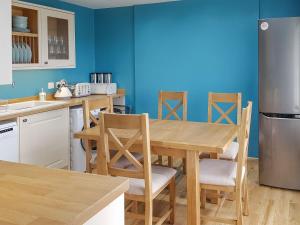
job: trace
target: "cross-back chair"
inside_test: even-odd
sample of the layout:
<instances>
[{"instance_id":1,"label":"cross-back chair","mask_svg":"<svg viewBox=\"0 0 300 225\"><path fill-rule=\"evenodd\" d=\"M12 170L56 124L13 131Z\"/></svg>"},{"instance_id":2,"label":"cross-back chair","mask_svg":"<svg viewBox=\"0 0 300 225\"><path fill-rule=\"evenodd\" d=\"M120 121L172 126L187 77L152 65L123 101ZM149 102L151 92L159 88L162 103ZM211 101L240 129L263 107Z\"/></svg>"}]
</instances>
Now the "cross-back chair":
<instances>
[{"instance_id":1,"label":"cross-back chair","mask_svg":"<svg viewBox=\"0 0 300 225\"><path fill-rule=\"evenodd\" d=\"M128 177L130 182L130 188L125 194L125 199L130 202L125 209L127 218L134 220L134 224L138 220L144 220L146 225L152 225L152 221L156 224L162 224L169 218L169 223L174 224L175 194L175 178L176 170L167 167L157 166L151 166L151 159L150 138L149 129L149 121L148 114L136 115L125 115L101 113L100 116L100 126L101 140L101 151L105 152L107 164L107 173L113 176L117 176ZM152 215L153 211L153 201L165 188L169 188L170 194L170 206L163 216L159 218ZM131 163L131 167L125 169L116 166L117 162L124 156ZM144 159L143 164L134 158L133 152L142 150L142 152ZM144 214L139 214L137 208L139 207L135 204L143 202L145 206L145 210ZM118 152L112 157L109 150L113 148ZM125 140L121 138L124 133L131 137ZM137 143L139 146L134 148Z\"/></svg>"},{"instance_id":2,"label":"cross-back chair","mask_svg":"<svg viewBox=\"0 0 300 225\"><path fill-rule=\"evenodd\" d=\"M91 123L94 126L99 126L99 120L98 116L100 111L102 112L113 113L113 100L111 96L108 96L110 97L94 100L85 100L83 104L84 106L84 129L87 129L91 127ZM85 145L86 153L86 172L91 173L92 173L95 168L96 170L97 165L96 161L97 157L96 153L93 153L92 150L97 148L97 143L89 141L87 141L83 144ZM124 157L122 157L118 164L119 167L122 168L128 167L131 163ZM143 159L142 154L138 153L134 153L135 158L140 161L144 160ZM113 155L116 153L112 149L111 154Z\"/></svg>"},{"instance_id":3,"label":"cross-back chair","mask_svg":"<svg viewBox=\"0 0 300 225\"><path fill-rule=\"evenodd\" d=\"M187 92L174 92L160 91L159 93L158 108L158 119L163 120L168 120L172 118L172 116L175 120L179 120L186 121L187 119ZM168 165L173 168L173 159L172 157L168 157ZM158 156L158 162L161 166L163 163L163 158L162 156ZM169 101L177 101L176 106L172 108L172 107L169 103ZM183 159L183 171L185 171L186 163L185 164L185 159ZM168 111L165 117L163 116L164 108ZM178 115L178 109L179 111L182 107L182 116Z\"/></svg>"},{"instance_id":4,"label":"cross-back chair","mask_svg":"<svg viewBox=\"0 0 300 225\"><path fill-rule=\"evenodd\" d=\"M204 159L200 160L200 178L201 200L201 206L205 209L206 197L205 190L212 190L219 191L218 197L221 198L221 201L214 215L215 216L202 216L201 219L205 221L212 221L220 223L243 225L243 215L248 215L248 199L247 176L247 164L248 148L250 131L252 107L252 102L248 102L248 106L243 110L242 114L241 123L238 136L239 144L238 160L237 162L225 160L211 159ZM236 218L231 219L218 217L219 210L223 205L226 198L231 199L232 195L233 195L236 202Z\"/></svg>"},{"instance_id":5,"label":"cross-back chair","mask_svg":"<svg viewBox=\"0 0 300 225\"><path fill-rule=\"evenodd\" d=\"M224 123L240 125L241 121L242 101L242 97L241 93L214 93L210 92L208 98L208 122L211 123ZM235 160L237 156L239 145L238 147L238 142L232 142L231 144L225 152L225 153L220 155L212 154L211 157L216 158L218 158L228 160ZM225 110L222 109L222 106L218 105L221 103L222 104L230 105L229 109ZM234 110L236 111L236 115L232 115L237 118L235 123L230 117L232 113L233 114ZM214 110L218 112L219 113L219 117L217 117L214 121L214 116L213 112Z\"/></svg>"},{"instance_id":6,"label":"cross-back chair","mask_svg":"<svg viewBox=\"0 0 300 225\"><path fill-rule=\"evenodd\" d=\"M186 121L187 119L187 92L174 92L160 91L159 95L158 112L158 119L162 119L167 120L171 119L172 115L176 120L181 120ZM168 102L169 101L173 101L177 101L177 105L176 106L172 108ZM163 118L163 111L164 106L168 111L167 115ZM177 111L181 108L182 106L182 117L179 116Z\"/></svg>"},{"instance_id":7,"label":"cross-back chair","mask_svg":"<svg viewBox=\"0 0 300 225\"><path fill-rule=\"evenodd\" d=\"M92 100L84 100L83 103L83 110L84 116L83 114L84 122L84 129L88 129L91 128L91 123L94 127L99 125L99 121L96 115L98 115L100 110L103 111L110 113L113 113L113 101L112 97L106 97L108 98L104 98ZM94 168L95 170L96 164L93 162L96 160L92 160L93 158L92 150L96 145L96 144L90 141L84 141L85 150L86 154L86 172L91 173ZM93 111L98 111L98 113Z\"/></svg>"},{"instance_id":8,"label":"cross-back chair","mask_svg":"<svg viewBox=\"0 0 300 225\"><path fill-rule=\"evenodd\" d=\"M224 121L224 119L227 123L231 124L235 124L239 125L241 121L241 109L242 111L241 104L241 97L242 99L241 93L214 93L210 92L209 94L208 101L208 122L213 123L220 123ZM218 104L219 103L223 103L232 104L231 106L228 110L224 111L223 110ZM213 108L219 112L220 116L217 120L213 121ZM236 108L237 113L236 118L236 123L231 120L230 115Z\"/></svg>"}]
</instances>

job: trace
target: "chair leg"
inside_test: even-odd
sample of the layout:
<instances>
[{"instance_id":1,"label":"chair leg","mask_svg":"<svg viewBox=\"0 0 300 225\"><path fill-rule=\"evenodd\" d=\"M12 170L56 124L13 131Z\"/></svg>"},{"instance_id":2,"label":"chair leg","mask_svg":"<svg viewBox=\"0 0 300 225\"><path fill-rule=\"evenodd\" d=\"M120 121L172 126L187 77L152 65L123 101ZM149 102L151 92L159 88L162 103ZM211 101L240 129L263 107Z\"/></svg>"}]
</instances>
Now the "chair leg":
<instances>
[{"instance_id":1,"label":"chair leg","mask_svg":"<svg viewBox=\"0 0 300 225\"><path fill-rule=\"evenodd\" d=\"M173 157L170 157L169 155L168 160L168 167L172 168L174 166L174 162Z\"/></svg>"},{"instance_id":2,"label":"chair leg","mask_svg":"<svg viewBox=\"0 0 300 225\"><path fill-rule=\"evenodd\" d=\"M171 225L175 223L175 215L176 199L176 187L175 176L171 181L169 185L169 193L170 197L169 195L170 200L169 198L170 204L170 209L172 209L172 211L170 215L170 223Z\"/></svg>"},{"instance_id":3,"label":"chair leg","mask_svg":"<svg viewBox=\"0 0 300 225\"><path fill-rule=\"evenodd\" d=\"M182 161L183 165L183 174L186 175L186 159L184 158L182 159L183 163Z\"/></svg>"},{"instance_id":4,"label":"chair leg","mask_svg":"<svg viewBox=\"0 0 300 225\"><path fill-rule=\"evenodd\" d=\"M163 157L160 155L158 155L158 163L159 165L163 165Z\"/></svg>"},{"instance_id":5,"label":"chair leg","mask_svg":"<svg viewBox=\"0 0 300 225\"><path fill-rule=\"evenodd\" d=\"M150 201L146 201L145 204L145 225L152 225L153 217L153 200L148 200Z\"/></svg>"},{"instance_id":6,"label":"chair leg","mask_svg":"<svg viewBox=\"0 0 300 225\"><path fill-rule=\"evenodd\" d=\"M248 216L249 214L249 207L248 203L249 205L248 200L249 197L248 192L248 188L247 177L245 177L243 185L243 214L244 216Z\"/></svg>"},{"instance_id":7,"label":"chair leg","mask_svg":"<svg viewBox=\"0 0 300 225\"><path fill-rule=\"evenodd\" d=\"M205 189L201 189L201 208L205 209L207 199L206 196L206 190Z\"/></svg>"},{"instance_id":8,"label":"chair leg","mask_svg":"<svg viewBox=\"0 0 300 225\"><path fill-rule=\"evenodd\" d=\"M85 144L86 154L86 173L92 173L92 170L90 162L92 158L91 149L91 141L85 141L84 146Z\"/></svg>"},{"instance_id":9,"label":"chair leg","mask_svg":"<svg viewBox=\"0 0 300 225\"><path fill-rule=\"evenodd\" d=\"M139 202L135 201L133 203L133 212L137 214L138 212L138 203Z\"/></svg>"},{"instance_id":10,"label":"chair leg","mask_svg":"<svg viewBox=\"0 0 300 225\"><path fill-rule=\"evenodd\" d=\"M237 225L243 225L243 218L242 211L243 213L242 204L242 196L241 189L239 189L238 191L237 189L236 196L236 207L237 221Z\"/></svg>"}]
</instances>

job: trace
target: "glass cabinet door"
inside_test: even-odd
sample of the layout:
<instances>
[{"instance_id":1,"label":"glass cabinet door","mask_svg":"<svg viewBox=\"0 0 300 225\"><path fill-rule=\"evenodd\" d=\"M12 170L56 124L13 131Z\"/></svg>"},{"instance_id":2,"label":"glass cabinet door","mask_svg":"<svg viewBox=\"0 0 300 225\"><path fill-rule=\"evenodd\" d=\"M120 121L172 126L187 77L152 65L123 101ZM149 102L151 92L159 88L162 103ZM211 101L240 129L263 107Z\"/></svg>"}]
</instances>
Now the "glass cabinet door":
<instances>
[{"instance_id":1,"label":"glass cabinet door","mask_svg":"<svg viewBox=\"0 0 300 225\"><path fill-rule=\"evenodd\" d=\"M48 35L48 59L51 60L68 60L70 59L69 54L69 39L68 20L64 19L52 17L49 16L47 19Z\"/></svg>"},{"instance_id":2,"label":"glass cabinet door","mask_svg":"<svg viewBox=\"0 0 300 225\"><path fill-rule=\"evenodd\" d=\"M44 34L47 36L44 39L45 43L44 44L46 50L44 54L44 64L51 66L63 67L64 66L71 67L75 67L75 40L74 15L69 13L65 13L57 11L45 10L47 11L44 15L43 26L45 30Z\"/></svg>"}]
</instances>

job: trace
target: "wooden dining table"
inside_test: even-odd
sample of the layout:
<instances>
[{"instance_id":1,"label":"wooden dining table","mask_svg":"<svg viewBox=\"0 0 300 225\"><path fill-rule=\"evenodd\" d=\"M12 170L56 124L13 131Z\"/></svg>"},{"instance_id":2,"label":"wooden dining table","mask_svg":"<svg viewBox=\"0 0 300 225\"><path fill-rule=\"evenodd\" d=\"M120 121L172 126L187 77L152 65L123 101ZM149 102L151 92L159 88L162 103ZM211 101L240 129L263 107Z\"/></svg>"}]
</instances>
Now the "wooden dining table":
<instances>
[{"instance_id":1,"label":"wooden dining table","mask_svg":"<svg viewBox=\"0 0 300 225\"><path fill-rule=\"evenodd\" d=\"M184 121L162 120L150 120L150 141L152 154L185 158L187 163L186 171L187 181L187 225L200 225L200 192L199 177L201 172L199 166L199 153L222 154L237 136L238 130L238 126L234 125L208 123ZM73 137L90 141L97 141L100 135L100 131L99 127L94 127L75 134ZM97 148L97 156L97 167L99 175L104 173L101 170L101 166L98 167L105 159L104 153L101 152L99 148ZM121 131L115 134L121 139L125 141L131 137L130 133Z\"/></svg>"}]
</instances>

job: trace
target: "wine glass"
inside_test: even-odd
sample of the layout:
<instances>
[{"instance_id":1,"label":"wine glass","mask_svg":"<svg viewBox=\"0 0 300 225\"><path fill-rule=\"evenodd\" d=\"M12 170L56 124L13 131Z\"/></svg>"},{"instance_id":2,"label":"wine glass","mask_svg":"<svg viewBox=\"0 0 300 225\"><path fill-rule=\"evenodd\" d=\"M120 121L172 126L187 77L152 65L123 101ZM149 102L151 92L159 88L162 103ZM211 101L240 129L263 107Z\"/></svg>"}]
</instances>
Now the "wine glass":
<instances>
[{"instance_id":1,"label":"wine glass","mask_svg":"<svg viewBox=\"0 0 300 225\"><path fill-rule=\"evenodd\" d=\"M53 56L55 54L54 47L54 37L53 36L49 36L48 40L49 54L51 56Z\"/></svg>"},{"instance_id":2,"label":"wine glass","mask_svg":"<svg viewBox=\"0 0 300 225\"><path fill-rule=\"evenodd\" d=\"M61 51L59 41L57 36L54 36L55 50L56 58L58 58L61 53Z\"/></svg>"},{"instance_id":3,"label":"wine glass","mask_svg":"<svg viewBox=\"0 0 300 225\"><path fill-rule=\"evenodd\" d=\"M64 40L63 36L60 37L61 50L61 54L64 56L67 54L66 49L65 41Z\"/></svg>"}]
</instances>

